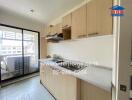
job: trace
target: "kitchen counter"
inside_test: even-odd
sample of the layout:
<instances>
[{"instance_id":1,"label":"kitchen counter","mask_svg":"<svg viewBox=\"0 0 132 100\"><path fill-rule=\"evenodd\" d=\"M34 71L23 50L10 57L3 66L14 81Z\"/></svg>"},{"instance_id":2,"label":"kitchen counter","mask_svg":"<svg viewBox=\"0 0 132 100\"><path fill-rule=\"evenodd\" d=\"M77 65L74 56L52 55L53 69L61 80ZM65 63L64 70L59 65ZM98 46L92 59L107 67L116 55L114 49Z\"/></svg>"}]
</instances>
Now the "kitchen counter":
<instances>
[{"instance_id":1,"label":"kitchen counter","mask_svg":"<svg viewBox=\"0 0 132 100\"><path fill-rule=\"evenodd\" d=\"M110 92L111 90L112 74L112 69L103 67L90 65L87 67L79 71L75 72L59 66L58 64L54 62L50 59L40 59L40 62L43 64L50 66L53 70L57 70L62 73L70 75L74 75L73 76L83 80L98 87Z\"/></svg>"}]
</instances>

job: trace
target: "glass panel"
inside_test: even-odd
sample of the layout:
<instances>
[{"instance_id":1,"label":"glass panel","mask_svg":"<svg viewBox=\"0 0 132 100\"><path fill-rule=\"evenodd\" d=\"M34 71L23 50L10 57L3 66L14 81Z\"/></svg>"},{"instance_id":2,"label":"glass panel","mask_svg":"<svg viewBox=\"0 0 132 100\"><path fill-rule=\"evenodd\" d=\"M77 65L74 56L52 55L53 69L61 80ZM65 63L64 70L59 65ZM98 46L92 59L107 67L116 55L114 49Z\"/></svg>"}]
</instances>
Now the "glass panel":
<instances>
[{"instance_id":1,"label":"glass panel","mask_svg":"<svg viewBox=\"0 0 132 100\"><path fill-rule=\"evenodd\" d=\"M10 78L18 76L23 74L23 66L22 51L22 30L15 29L7 27L1 26L0 27L0 56L1 72L1 80L5 80Z\"/></svg>"},{"instance_id":2,"label":"glass panel","mask_svg":"<svg viewBox=\"0 0 132 100\"><path fill-rule=\"evenodd\" d=\"M38 69L38 33L33 32L29 31L24 31L23 34L24 38L23 36L24 41L23 39L24 45L24 74L30 73L38 71L39 67Z\"/></svg>"}]
</instances>

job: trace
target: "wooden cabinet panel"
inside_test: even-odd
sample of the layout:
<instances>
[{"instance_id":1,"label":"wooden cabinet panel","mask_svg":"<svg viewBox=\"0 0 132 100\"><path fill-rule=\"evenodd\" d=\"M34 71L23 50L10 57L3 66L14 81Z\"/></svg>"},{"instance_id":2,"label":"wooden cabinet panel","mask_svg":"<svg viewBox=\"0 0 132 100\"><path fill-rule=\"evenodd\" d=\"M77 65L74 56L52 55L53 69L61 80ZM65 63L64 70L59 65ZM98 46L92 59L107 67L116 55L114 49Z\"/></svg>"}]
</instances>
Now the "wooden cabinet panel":
<instances>
[{"instance_id":1,"label":"wooden cabinet panel","mask_svg":"<svg viewBox=\"0 0 132 100\"><path fill-rule=\"evenodd\" d=\"M52 35L56 33L62 33L62 23L59 23L55 25L50 26L52 25L48 26L46 26L45 31L46 34L48 35Z\"/></svg>"},{"instance_id":2,"label":"wooden cabinet panel","mask_svg":"<svg viewBox=\"0 0 132 100\"><path fill-rule=\"evenodd\" d=\"M87 5L82 7L78 9L72 13L72 38L77 38L84 35L84 37L87 33L88 36L92 36L105 35L112 34L112 22L111 9L110 9L112 6L112 0L92 0L88 2Z\"/></svg>"},{"instance_id":3,"label":"wooden cabinet panel","mask_svg":"<svg viewBox=\"0 0 132 100\"><path fill-rule=\"evenodd\" d=\"M112 6L112 0L96 0L97 4L97 31L101 34L99 35L103 35L112 34L112 22L111 9L110 9Z\"/></svg>"},{"instance_id":4,"label":"wooden cabinet panel","mask_svg":"<svg viewBox=\"0 0 132 100\"><path fill-rule=\"evenodd\" d=\"M52 34L55 34L57 32L57 28L56 25L53 25L52 30Z\"/></svg>"},{"instance_id":5,"label":"wooden cabinet panel","mask_svg":"<svg viewBox=\"0 0 132 100\"><path fill-rule=\"evenodd\" d=\"M86 5L85 5L80 8L76 10L72 13L72 37L73 39L76 38L80 37L84 35L86 35Z\"/></svg>"},{"instance_id":6,"label":"wooden cabinet panel","mask_svg":"<svg viewBox=\"0 0 132 100\"><path fill-rule=\"evenodd\" d=\"M111 97L111 92L109 92L97 87L86 82L81 80L81 100L112 100Z\"/></svg>"},{"instance_id":7,"label":"wooden cabinet panel","mask_svg":"<svg viewBox=\"0 0 132 100\"><path fill-rule=\"evenodd\" d=\"M98 0L91 0L87 5L87 32L88 36L91 36L96 35L97 31L97 12L96 1Z\"/></svg>"},{"instance_id":8,"label":"wooden cabinet panel","mask_svg":"<svg viewBox=\"0 0 132 100\"><path fill-rule=\"evenodd\" d=\"M80 85L80 80L72 76L59 73L60 74L54 74L59 72L57 72L57 71L53 69L48 66L45 65L41 65L40 72L40 77L41 81L54 96L57 100L81 100L79 99L80 95L80 91L77 91L80 89L79 85L80 87L79 83Z\"/></svg>"},{"instance_id":9,"label":"wooden cabinet panel","mask_svg":"<svg viewBox=\"0 0 132 100\"><path fill-rule=\"evenodd\" d=\"M52 28L50 25L50 33L51 35L55 34L55 30L56 28L53 24Z\"/></svg>"},{"instance_id":10,"label":"wooden cabinet panel","mask_svg":"<svg viewBox=\"0 0 132 100\"><path fill-rule=\"evenodd\" d=\"M45 86L54 96L57 100L111 100L111 92L106 91L91 84L89 84L89 83L74 77L69 75L61 74L62 73L56 74L58 73L57 71L53 69L48 66L41 64L40 71L40 77L41 81Z\"/></svg>"},{"instance_id":11,"label":"wooden cabinet panel","mask_svg":"<svg viewBox=\"0 0 132 100\"><path fill-rule=\"evenodd\" d=\"M45 37L40 37L40 58L43 59L41 58L46 58L47 54L47 41Z\"/></svg>"},{"instance_id":12,"label":"wooden cabinet panel","mask_svg":"<svg viewBox=\"0 0 132 100\"><path fill-rule=\"evenodd\" d=\"M88 36L92 36L103 35L112 34L112 17L110 13L111 13L110 7L111 9L112 5L112 0L90 0L92 1L88 2L87 7L87 32Z\"/></svg>"},{"instance_id":13,"label":"wooden cabinet panel","mask_svg":"<svg viewBox=\"0 0 132 100\"><path fill-rule=\"evenodd\" d=\"M58 23L57 25L56 23L56 33L62 33L62 23Z\"/></svg>"},{"instance_id":14,"label":"wooden cabinet panel","mask_svg":"<svg viewBox=\"0 0 132 100\"><path fill-rule=\"evenodd\" d=\"M56 83L55 88L55 93L57 98L55 99L60 100L77 100L77 88L76 90L77 86L77 78L71 76L59 74L55 76L54 74L54 80L55 78L54 82Z\"/></svg>"},{"instance_id":15,"label":"wooden cabinet panel","mask_svg":"<svg viewBox=\"0 0 132 100\"><path fill-rule=\"evenodd\" d=\"M63 27L70 27L72 22L72 17L71 13L63 17Z\"/></svg>"},{"instance_id":16,"label":"wooden cabinet panel","mask_svg":"<svg viewBox=\"0 0 132 100\"><path fill-rule=\"evenodd\" d=\"M88 36L92 36L103 35L112 34L112 22L111 9L110 9L112 6L112 0L91 0L85 5L76 10L69 14L64 17L63 16L63 20L62 24L56 24L55 26L51 27L47 27L46 32L47 33L53 34L58 33L62 33L62 27L68 27L72 26L71 29L71 37L72 39L82 37Z\"/></svg>"}]
</instances>

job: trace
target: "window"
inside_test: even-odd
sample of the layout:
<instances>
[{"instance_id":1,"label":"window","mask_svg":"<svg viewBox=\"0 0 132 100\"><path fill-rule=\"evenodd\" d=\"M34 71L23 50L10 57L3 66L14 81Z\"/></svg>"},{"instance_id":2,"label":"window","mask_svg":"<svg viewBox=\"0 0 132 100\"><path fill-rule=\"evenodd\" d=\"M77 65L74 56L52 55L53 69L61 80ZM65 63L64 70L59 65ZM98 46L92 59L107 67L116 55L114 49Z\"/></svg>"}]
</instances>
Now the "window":
<instances>
[{"instance_id":1,"label":"window","mask_svg":"<svg viewBox=\"0 0 132 100\"><path fill-rule=\"evenodd\" d=\"M8 73L11 73L12 75L6 78L6 79L13 78L11 77L21 76L25 74L27 74L38 71L39 69L39 61L38 63L39 55L39 50L38 46L39 44L38 40L39 34L38 32L34 32L26 30L20 28L14 28L3 26L0 25L0 56L5 59L2 61L6 63L2 64L2 67L7 67L7 69L12 69L7 72L7 76L8 76ZM1 76L1 80L5 80L5 79L5 77L2 77L2 74Z\"/></svg>"}]
</instances>

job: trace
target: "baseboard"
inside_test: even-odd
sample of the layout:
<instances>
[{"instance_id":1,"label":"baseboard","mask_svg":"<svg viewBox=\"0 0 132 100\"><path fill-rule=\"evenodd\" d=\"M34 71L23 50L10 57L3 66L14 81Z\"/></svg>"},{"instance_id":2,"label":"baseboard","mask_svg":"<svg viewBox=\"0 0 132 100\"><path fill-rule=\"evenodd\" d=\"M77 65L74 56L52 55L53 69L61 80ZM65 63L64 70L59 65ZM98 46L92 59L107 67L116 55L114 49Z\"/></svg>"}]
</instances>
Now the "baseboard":
<instances>
[{"instance_id":1,"label":"baseboard","mask_svg":"<svg viewBox=\"0 0 132 100\"><path fill-rule=\"evenodd\" d=\"M16 79L10 80L6 82L1 83L1 87L3 87L13 84L17 82L22 81L26 79L33 78L31 77L39 76L39 73L35 73L22 77Z\"/></svg>"}]
</instances>

